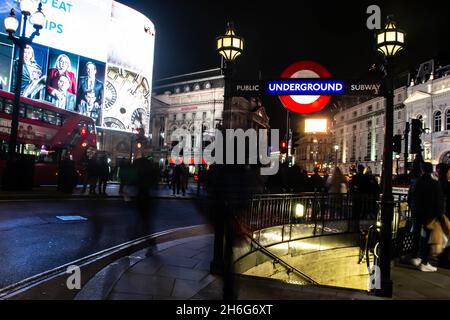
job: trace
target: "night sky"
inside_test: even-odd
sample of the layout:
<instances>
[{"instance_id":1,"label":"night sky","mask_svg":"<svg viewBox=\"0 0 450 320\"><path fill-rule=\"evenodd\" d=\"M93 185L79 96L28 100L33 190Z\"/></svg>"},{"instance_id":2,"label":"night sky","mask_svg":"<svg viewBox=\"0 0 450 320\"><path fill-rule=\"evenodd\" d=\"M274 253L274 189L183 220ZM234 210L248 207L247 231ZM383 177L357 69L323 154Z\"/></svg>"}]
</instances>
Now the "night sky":
<instances>
[{"instance_id":1,"label":"night sky","mask_svg":"<svg viewBox=\"0 0 450 320\"><path fill-rule=\"evenodd\" d=\"M419 63L436 56L450 53L450 28L448 22L448 11L444 1L369 1L249 1L155 0L138 1L126 0L119 1L142 12L154 22L156 29L156 40L154 74L154 79L220 67L220 59L215 50L215 38L224 33L227 21L233 21L238 34L244 37L245 41L244 53L237 60L235 77L241 79L257 79L260 72L263 78L276 78L288 66L296 61L310 59L320 62L337 78L355 78L364 75L373 63L380 63L380 56L374 51L374 33L366 27L367 14L366 9L370 4L380 5L383 24L387 14L394 14L397 26L407 32L407 44L404 51L397 59L397 67L399 71L414 68ZM273 127L279 127L285 114L284 109L277 99L264 101Z\"/></svg>"}]
</instances>

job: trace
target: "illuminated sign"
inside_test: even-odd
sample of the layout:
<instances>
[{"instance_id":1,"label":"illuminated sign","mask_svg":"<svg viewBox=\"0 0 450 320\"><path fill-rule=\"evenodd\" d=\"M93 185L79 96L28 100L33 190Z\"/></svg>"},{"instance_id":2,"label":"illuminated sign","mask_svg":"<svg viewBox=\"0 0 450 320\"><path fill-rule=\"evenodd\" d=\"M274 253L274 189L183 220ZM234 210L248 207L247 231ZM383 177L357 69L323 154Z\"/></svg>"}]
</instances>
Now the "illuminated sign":
<instances>
[{"instance_id":1,"label":"illuminated sign","mask_svg":"<svg viewBox=\"0 0 450 320\"><path fill-rule=\"evenodd\" d=\"M155 27L149 19L139 12L113 0L34 0L36 7L41 1L46 18L46 23L32 44L25 49L23 76L21 94L28 98L48 101L60 108L80 113L93 118L97 126L129 131L143 129L148 134L155 41ZM12 91L18 59L18 48L13 49L12 45L6 40L6 36L1 35L0 42L0 88ZM6 17L12 7L18 8L18 1L6 0L0 7L0 17ZM30 23L27 29L28 36L35 30Z\"/></svg>"},{"instance_id":2,"label":"illuminated sign","mask_svg":"<svg viewBox=\"0 0 450 320\"><path fill-rule=\"evenodd\" d=\"M327 119L306 119L305 122L305 133L328 133L327 122L328 124Z\"/></svg>"},{"instance_id":3,"label":"illuminated sign","mask_svg":"<svg viewBox=\"0 0 450 320\"><path fill-rule=\"evenodd\" d=\"M289 110L296 113L305 114L313 113L319 111L325 107L331 99L331 95L321 95L321 90L314 90L316 84L321 84L318 80L315 84L312 79L318 79L331 78L331 75L323 66L316 62L312 61L300 61L291 65L281 74L281 78L286 79L309 79L303 83L306 84L305 92L311 93L311 95L299 94L296 92L304 90L300 89L302 83L292 83L294 88L291 95L283 93L285 95L280 95L279 98L284 106ZM341 86L343 82L334 82L330 80L327 85ZM290 84L287 82L280 82L279 85L284 84ZM326 82L322 82L322 84L327 84ZM321 89L319 85L317 89ZM299 89L297 91L297 84ZM312 86L308 86L309 83ZM288 89L290 90L290 85Z\"/></svg>"},{"instance_id":4,"label":"illuminated sign","mask_svg":"<svg viewBox=\"0 0 450 320\"><path fill-rule=\"evenodd\" d=\"M324 80L307 79L303 80L285 80L269 81L267 85L267 93L271 94L284 95L321 95L340 94L344 92L344 84L342 81L334 80Z\"/></svg>"}]
</instances>

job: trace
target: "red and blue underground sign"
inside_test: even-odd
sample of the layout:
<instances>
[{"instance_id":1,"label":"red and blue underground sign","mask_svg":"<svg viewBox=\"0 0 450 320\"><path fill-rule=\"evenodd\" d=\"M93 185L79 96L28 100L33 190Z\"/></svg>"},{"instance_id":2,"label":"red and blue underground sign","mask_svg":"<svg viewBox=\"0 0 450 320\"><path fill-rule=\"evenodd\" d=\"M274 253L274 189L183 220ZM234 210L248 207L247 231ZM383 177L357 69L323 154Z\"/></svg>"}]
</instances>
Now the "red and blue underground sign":
<instances>
[{"instance_id":1,"label":"red and blue underground sign","mask_svg":"<svg viewBox=\"0 0 450 320\"><path fill-rule=\"evenodd\" d=\"M332 95L344 93L345 86L343 81L331 79L331 74L321 65L314 61L300 61L291 65L282 72L280 80L268 81L266 85L266 93L279 95L279 98L286 109L296 113L307 114L318 112L324 108L330 100Z\"/></svg>"},{"instance_id":2,"label":"red and blue underground sign","mask_svg":"<svg viewBox=\"0 0 450 320\"><path fill-rule=\"evenodd\" d=\"M376 96L380 95L380 90L381 84L375 82L355 81L345 81L333 79L327 69L315 61L299 61L291 65L284 70L279 79L267 81L263 84L259 82L245 82L235 83L233 94L237 96L252 96L263 93L270 95L278 95L284 107L290 111L301 114L309 114L317 112L323 109L330 102L332 95L352 95L356 94L361 95L371 95ZM264 86L264 89L260 88Z\"/></svg>"}]
</instances>

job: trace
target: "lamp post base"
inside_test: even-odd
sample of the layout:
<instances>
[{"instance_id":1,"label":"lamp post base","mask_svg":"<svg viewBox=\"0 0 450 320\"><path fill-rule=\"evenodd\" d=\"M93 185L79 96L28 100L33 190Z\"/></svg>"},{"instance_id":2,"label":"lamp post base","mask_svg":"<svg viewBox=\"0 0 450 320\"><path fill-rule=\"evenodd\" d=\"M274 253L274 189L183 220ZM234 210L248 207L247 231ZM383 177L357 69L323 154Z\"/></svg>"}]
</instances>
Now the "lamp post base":
<instances>
[{"instance_id":1,"label":"lamp post base","mask_svg":"<svg viewBox=\"0 0 450 320\"><path fill-rule=\"evenodd\" d=\"M6 191L27 191L32 190L34 182L34 162L35 164L34 156L16 154L13 159L8 160L1 179L2 183L2 189Z\"/></svg>"},{"instance_id":2,"label":"lamp post base","mask_svg":"<svg viewBox=\"0 0 450 320\"><path fill-rule=\"evenodd\" d=\"M381 288L375 290L375 295L380 297L384 297L391 298L393 293L393 284L392 280L384 280L386 281L381 280Z\"/></svg>"}]
</instances>

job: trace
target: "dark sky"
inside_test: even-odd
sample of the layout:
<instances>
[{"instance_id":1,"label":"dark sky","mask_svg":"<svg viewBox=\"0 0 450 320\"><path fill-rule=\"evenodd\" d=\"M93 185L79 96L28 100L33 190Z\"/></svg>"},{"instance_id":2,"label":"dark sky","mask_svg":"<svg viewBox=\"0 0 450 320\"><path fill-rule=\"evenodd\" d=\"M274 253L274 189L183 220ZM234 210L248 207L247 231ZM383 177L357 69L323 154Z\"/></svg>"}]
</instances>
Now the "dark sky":
<instances>
[{"instance_id":1,"label":"dark sky","mask_svg":"<svg viewBox=\"0 0 450 320\"><path fill-rule=\"evenodd\" d=\"M374 49L373 32L366 27L367 14L365 9L372 4L379 4L383 22L388 14L394 14L398 27L407 31L407 45L403 53L398 58L398 70L405 70L436 55L450 52L450 30L448 19L448 5L443 1L343 1L300 1L263 1L169 0L118 0L142 12L154 22L156 29L156 40L154 74L154 79L219 67L220 59L215 50L215 37L224 33L227 21L233 21L239 35L245 38L245 50L236 65L236 78L245 79L257 79L259 71L266 78L275 78L289 65L299 60L311 59L320 62L337 78L357 77L365 73L370 65L380 61ZM268 115L272 117L274 127L280 122L283 113L281 104L276 100L267 102Z\"/></svg>"}]
</instances>

